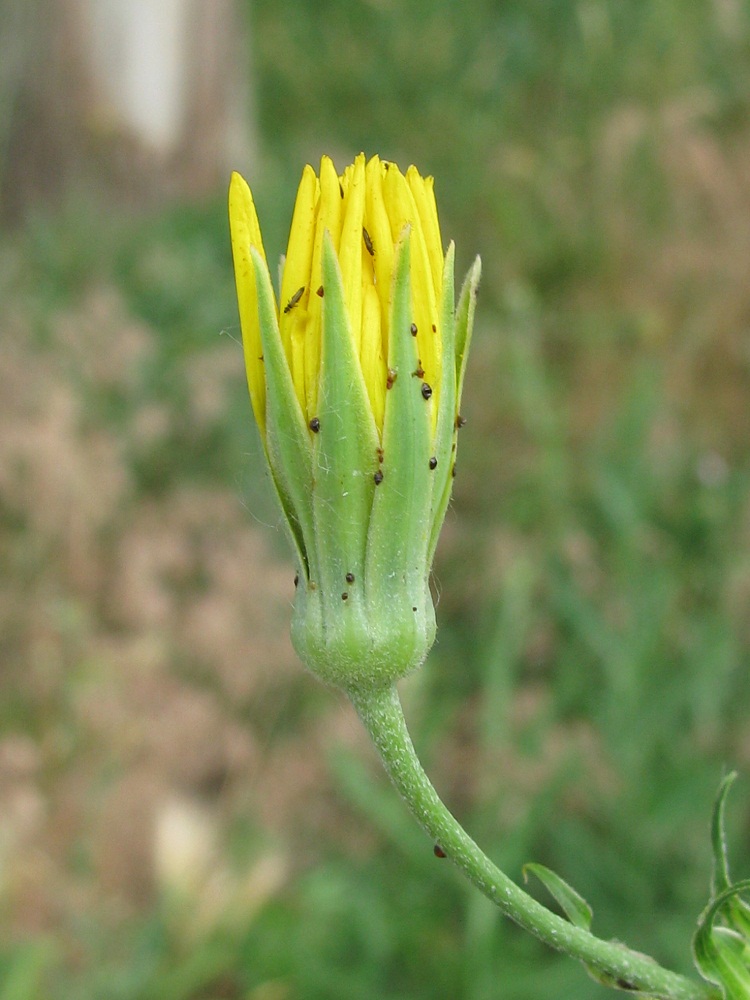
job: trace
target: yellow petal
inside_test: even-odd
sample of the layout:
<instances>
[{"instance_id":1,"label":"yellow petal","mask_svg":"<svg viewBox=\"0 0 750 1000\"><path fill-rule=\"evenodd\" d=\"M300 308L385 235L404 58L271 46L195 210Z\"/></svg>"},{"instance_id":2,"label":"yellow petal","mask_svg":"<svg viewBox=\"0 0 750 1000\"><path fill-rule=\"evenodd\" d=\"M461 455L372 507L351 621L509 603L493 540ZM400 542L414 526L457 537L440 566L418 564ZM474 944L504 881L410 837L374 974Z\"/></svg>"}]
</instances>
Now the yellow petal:
<instances>
[{"instance_id":1,"label":"yellow petal","mask_svg":"<svg viewBox=\"0 0 750 1000\"><path fill-rule=\"evenodd\" d=\"M361 340L363 254L366 254L363 232L365 197L365 154L359 154L355 159L353 171L345 194L344 207L344 215L338 253L355 351L359 355Z\"/></svg>"},{"instance_id":2,"label":"yellow petal","mask_svg":"<svg viewBox=\"0 0 750 1000\"><path fill-rule=\"evenodd\" d=\"M366 386L376 425L380 431L383 425L386 385L386 356L384 352L381 328L382 316L380 301L375 286L371 283L364 286L363 294L362 331L361 339L360 360Z\"/></svg>"},{"instance_id":3,"label":"yellow petal","mask_svg":"<svg viewBox=\"0 0 750 1000\"><path fill-rule=\"evenodd\" d=\"M304 329L310 291L309 287L315 230L315 218L319 189L319 182L312 167L308 165L304 168L295 204L281 286L279 328L286 353L291 365L293 330L298 327Z\"/></svg>"},{"instance_id":4,"label":"yellow petal","mask_svg":"<svg viewBox=\"0 0 750 1000\"><path fill-rule=\"evenodd\" d=\"M366 190L365 225L370 235L375 253L371 263L374 265L375 285L380 304L382 352L384 358L388 358L388 347L391 287L394 262L394 245L383 193L383 175L390 165L382 163L376 156L368 162L366 169Z\"/></svg>"},{"instance_id":5,"label":"yellow petal","mask_svg":"<svg viewBox=\"0 0 750 1000\"><path fill-rule=\"evenodd\" d=\"M333 162L330 157L323 156L321 160L321 170L320 175L321 197L319 212L320 217L319 221L329 231L334 247L338 250L341 237L341 231L344 209L344 202L340 180ZM322 229L319 235L322 247Z\"/></svg>"},{"instance_id":6,"label":"yellow petal","mask_svg":"<svg viewBox=\"0 0 750 1000\"><path fill-rule=\"evenodd\" d=\"M431 272L436 299L440 299L439 289L441 289L444 258L436 204L434 196L434 183L432 177L423 178L413 165L408 168L406 177L418 211L430 262Z\"/></svg>"},{"instance_id":7,"label":"yellow petal","mask_svg":"<svg viewBox=\"0 0 750 1000\"><path fill-rule=\"evenodd\" d=\"M252 405L261 436L265 436L265 379L263 365L255 275L250 256L250 248L255 247L266 261L257 215L250 189L242 177L236 171L231 178L229 194L229 218L237 294L247 376Z\"/></svg>"},{"instance_id":8,"label":"yellow petal","mask_svg":"<svg viewBox=\"0 0 750 1000\"><path fill-rule=\"evenodd\" d=\"M316 415L321 352L321 312L322 302L318 291L322 286L322 257L323 235L327 228L331 236L335 248L339 245L343 207L339 179L332 161L325 155L321 160L319 190L315 221L315 230L310 280L311 293L308 302L304 342L304 394L300 401L308 421Z\"/></svg>"}]
</instances>

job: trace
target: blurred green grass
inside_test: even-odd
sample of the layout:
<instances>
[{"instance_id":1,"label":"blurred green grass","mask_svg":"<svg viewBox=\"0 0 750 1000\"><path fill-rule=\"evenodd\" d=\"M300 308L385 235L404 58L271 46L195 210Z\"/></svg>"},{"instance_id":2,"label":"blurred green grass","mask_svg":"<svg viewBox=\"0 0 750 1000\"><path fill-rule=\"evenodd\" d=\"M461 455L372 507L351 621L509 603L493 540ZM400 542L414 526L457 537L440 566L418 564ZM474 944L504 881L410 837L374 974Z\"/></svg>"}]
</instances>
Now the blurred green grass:
<instances>
[{"instance_id":1,"label":"blurred green grass","mask_svg":"<svg viewBox=\"0 0 750 1000\"><path fill-rule=\"evenodd\" d=\"M690 967L689 940L709 883L708 819L723 768L750 764L750 340L750 175L750 11L731 0L477 2L468 10L446 0L405 5L260 1L251 10L263 157L254 185L269 253L282 250L300 166L330 151L340 166L361 147L435 174L444 236L456 239L460 268L478 251L485 262L475 352L470 362L455 500L437 559L439 641L423 672L404 686L416 741L439 788L485 849L515 878L528 859L554 867L593 904L597 933L622 939L684 972ZM322 733L334 696L287 672L260 700L233 696L212 674L210 660L184 654L177 623L166 631L166 660L184 683L217 695L228 719L253 729L266 767L274 767L273 746L299 731L328 769L306 800L313 814L280 833L234 804L227 851L238 872L280 851L291 874L247 912L194 928L166 895L121 913L107 896L84 894L80 913L59 901L35 935L8 903L9 944L0 949L0 1000L135 998L291 1000L455 997L470 1000L605 996L581 970L522 936L438 860L358 743ZM261 476L240 359L221 384L221 404L195 415L195 368L222 339L238 336L222 193L208 206L167 208L146 220L75 203L54 215L40 213L1 246L2 301L26 329L29 364L41 359L81 401L77 435L107 435L127 476L115 516L103 523L103 563L138 511L154 508L166 522L182 490L233 491L261 522L276 524L268 488ZM52 788L86 759L92 783L104 787L119 765L80 724L79 704L105 668L90 636L126 628L103 593L71 576L65 540L46 537L19 503L5 499L1 513L8 586L26 607L44 602L60 641L63 680L39 681L39 637L6 596L4 603L3 729L32 736L43 747L42 786ZM117 310L153 337L126 378L103 379L58 337L61 313L79 320L99 287L116 289ZM730 839L737 872L749 871L747 780L730 800ZM98 877L86 828L72 832L58 859L87 885ZM169 584L193 594L210 587L201 562ZM144 436L138 417L157 408L164 430Z\"/></svg>"}]
</instances>

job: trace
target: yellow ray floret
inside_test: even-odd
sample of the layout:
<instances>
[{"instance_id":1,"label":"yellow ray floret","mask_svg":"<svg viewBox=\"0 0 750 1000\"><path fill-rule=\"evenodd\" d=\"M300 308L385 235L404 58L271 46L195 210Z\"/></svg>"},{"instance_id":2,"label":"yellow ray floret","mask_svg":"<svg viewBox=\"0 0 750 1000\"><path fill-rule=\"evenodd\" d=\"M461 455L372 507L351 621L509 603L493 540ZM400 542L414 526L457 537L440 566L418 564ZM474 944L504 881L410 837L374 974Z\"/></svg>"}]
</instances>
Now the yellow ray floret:
<instances>
[{"instance_id":1,"label":"yellow ray floret","mask_svg":"<svg viewBox=\"0 0 750 1000\"><path fill-rule=\"evenodd\" d=\"M229 197L229 211L231 227L231 238L241 327L242 331L247 378L255 417L262 435L265 430L265 391L260 330L254 272L250 257L250 248L255 247L265 256L258 220L250 188L240 175L234 171L231 178Z\"/></svg>"}]
</instances>

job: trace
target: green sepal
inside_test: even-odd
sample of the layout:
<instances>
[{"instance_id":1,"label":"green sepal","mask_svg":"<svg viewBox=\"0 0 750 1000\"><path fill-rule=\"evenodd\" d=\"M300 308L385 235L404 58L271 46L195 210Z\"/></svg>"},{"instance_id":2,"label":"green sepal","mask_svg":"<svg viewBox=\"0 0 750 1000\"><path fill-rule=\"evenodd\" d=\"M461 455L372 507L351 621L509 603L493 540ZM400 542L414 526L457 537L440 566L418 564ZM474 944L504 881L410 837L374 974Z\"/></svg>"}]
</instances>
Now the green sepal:
<instances>
[{"instance_id":1,"label":"green sepal","mask_svg":"<svg viewBox=\"0 0 750 1000\"><path fill-rule=\"evenodd\" d=\"M339 592L346 589L346 573L353 573L359 580L363 577L368 520L375 486L373 477L377 466L378 436L359 360L355 352L339 263L329 234L326 230L323 241L322 262L322 278L323 284L321 361L317 411L320 427L313 440L314 486L314 518L321 554L319 583L326 592ZM356 598L347 606L350 611L357 603Z\"/></svg>"},{"instance_id":2,"label":"green sepal","mask_svg":"<svg viewBox=\"0 0 750 1000\"><path fill-rule=\"evenodd\" d=\"M473 332L474 318L478 288L481 275L481 258L477 256L464 281L460 295L456 315L455 345L456 353L457 385L457 403L460 407L467 360Z\"/></svg>"},{"instance_id":3,"label":"green sepal","mask_svg":"<svg viewBox=\"0 0 750 1000\"><path fill-rule=\"evenodd\" d=\"M307 577L314 562L312 494L312 451L309 434L296 394L280 336L275 299L267 265L258 251L252 246L250 252L255 275L266 387L266 431L263 441L276 492L303 572Z\"/></svg>"},{"instance_id":4,"label":"green sepal","mask_svg":"<svg viewBox=\"0 0 750 1000\"><path fill-rule=\"evenodd\" d=\"M365 561L368 525L375 487L374 475L377 469L378 435L358 357L355 352L339 263L328 231L323 237L322 264L323 287L320 379L318 391L318 432L313 435L313 465L312 500L317 559L316 574L311 574L306 593L300 594L300 606L293 625L293 640L300 656L316 674L336 684L345 684L354 675L368 670L368 622L365 604Z\"/></svg>"},{"instance_id":5,"label":"green sepal","mask_svg":"<svg viewBox=\"0 0 750 1000\"><path fill-rule=\"evenodd\" d=\"M368 600L380 613L379 626L393 648L395 656L401 655L400 676L421 663L434 638L435 624L434 611L429 593L427 551L429 542L432 471L428 465L432 456L432 398L425 398L422 379L414 374L418 367L417 345L409 329L413 321L410 269L411 254L410 230L406 227L397 246L392 288L388 366L397 376L386 395L382 440L382 480L375 490L368 541L366 585Z\"/></svg>"},{"instance_id":6,"label":"green sepal","mask_svg":"<svg viewBox=\"0 0 750 1000\"><path fill-rule=\"evenodd\" d=\"M443 325L443 384L441 392L441 411L439 416L435 452L440 456L445 455L443 475L435 481L431 515L432 519L431 534L428 550L428 564L432 564L440 532L452 491L457 448L459 409L468 353L472 335L476 297L481 271L481 260L477 256L463 283L458 306L455 310L453 243L446 254L443 277L442 321Z\"/></svg>"},{"instance_id":7,"label":"green sepal","mask_svg":"<svg viewBox=\"0 0 750 1000\"><path fill-rule=\"evenodd\" d=\"M454 263L455 249L451 241L445 258L443 272L443 291L441 307L442 365L440 406L433 449L438 464L434 472L430 516L430 534L427 557L428 565L432 565L436 546L451 494L455 459L457 404L457 386L455 336L456 317L455 312Z\"/></svg>"}]
</instances>

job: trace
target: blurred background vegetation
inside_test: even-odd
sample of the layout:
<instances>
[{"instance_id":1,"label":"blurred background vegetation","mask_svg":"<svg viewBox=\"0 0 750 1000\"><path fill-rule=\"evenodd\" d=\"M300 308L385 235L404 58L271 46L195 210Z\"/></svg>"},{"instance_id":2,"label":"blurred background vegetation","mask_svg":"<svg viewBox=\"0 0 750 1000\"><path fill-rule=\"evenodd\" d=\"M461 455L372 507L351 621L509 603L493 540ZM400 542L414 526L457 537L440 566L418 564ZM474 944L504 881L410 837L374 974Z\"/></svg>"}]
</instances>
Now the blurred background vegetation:
<instances>
[{"instance_id":1,"label":"blurred background vegetation","mask_svg":"<svg viewBox=\"0 0 750 1000\"><path fill-rule=\"evenodd\" d=\"M750 13L744 0L412 0L264 0L206 5L224 38L213 89L170 154L143 156L133 137L58 90L52 103L42 81L78 68L72 53L36 46L34 30L51 17L49 5L1 0L0 35L6 56L0 76L0 378L0 1000L339 1000L600 998L606 994L575 965L528 940L440 860L389 788L344 700L303 674L287 641L293 573L261 461L244 380L224 203L229 165L252 181L269 254L282 253L301 165L329 152L341 168L362 148L435 175L444 239L455 238L461 274L478 251L485 265L454 499L434 568L440 638L425 667L402 688L417 747L444 798L486 850L515 879L528 859L553 867L593 904L596 929L688 972L690 935L709 890L708 822L714 793L727 766L744 774L730 802L730 845L738 874L750 874ZM232 91L233 125L209 138Z\"/></svg>"}]
</instances>

